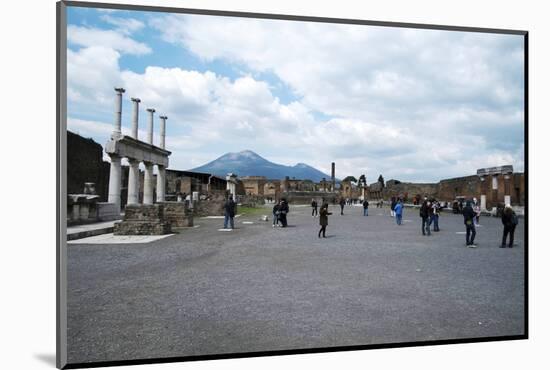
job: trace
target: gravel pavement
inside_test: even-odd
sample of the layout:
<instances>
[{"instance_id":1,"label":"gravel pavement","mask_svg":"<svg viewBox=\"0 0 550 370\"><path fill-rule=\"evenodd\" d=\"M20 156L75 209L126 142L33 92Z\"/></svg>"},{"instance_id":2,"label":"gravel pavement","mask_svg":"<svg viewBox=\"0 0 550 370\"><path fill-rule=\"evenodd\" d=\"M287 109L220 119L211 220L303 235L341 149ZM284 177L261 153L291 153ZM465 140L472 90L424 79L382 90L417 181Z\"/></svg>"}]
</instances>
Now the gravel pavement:
<instances>
[{"instance_id":1,"label":"gravel pavement","mask_svg":"<svg viewBox=\"0 0 550 370\"><path fill-rule=\"evenodd\" d=\"M344 216L340 216L339 207L332 207L326 239L317 238L319 218L312 218L310 207L291 206L288 228L272 228L270 208L266 208L269 222L258 221L259 216L236 218L236 229L230 232L217 231L224 225L221 219L194 219L199 227L147 244L74 244L68 246L68 360L75 363L293 349L516 335L524 335L524 225L522 219L516 229L516 248L498 248L502 230L500 220L483 216L476 240L479 248L466 248L462 216L445 214L440 217L441 232L422 237L417 210L405 209L403 225L397 226L388 209L371 208L369 217L362 216L362 207L346 207Z\"/></svg>"}]
</instances>

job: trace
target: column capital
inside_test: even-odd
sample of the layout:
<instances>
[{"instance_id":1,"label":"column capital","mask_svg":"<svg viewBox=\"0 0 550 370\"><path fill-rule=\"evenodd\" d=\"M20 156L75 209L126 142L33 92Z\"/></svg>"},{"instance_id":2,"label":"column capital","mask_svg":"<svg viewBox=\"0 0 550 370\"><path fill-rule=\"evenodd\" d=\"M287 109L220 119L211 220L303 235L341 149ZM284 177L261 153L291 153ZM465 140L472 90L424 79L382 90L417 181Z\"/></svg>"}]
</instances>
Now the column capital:
<instances>
[{"instance_id":1,"label":"column capital","mask_svg":"<svg viewBox=\"0 0 550 370\"><path fill-rule=\"evenodd\" d=\"M120 94L125 93L125 89L121 87L115 87L114 90L118 93Z\"/></svg>"},{"instance_id":2,"label":"column capital","mask_svg":"<svg viewBox=\"0 0 550 370\"><path fill-rule=\"evenodd\" d=\"M139 103L142 101L138 98L133 97L132 96L131 101Z\"/></svg>"},{"instance_id":3,"label":"column capital","mask_svg":"<svg viewBox=\"0 0 550 370\"><path fill-rule=\"evenodd\" d=\"M153 108L148 108L145 110L151 113L154 113L155 111L155 109Z\"/></svg>"},{"instance_id":4,"label":"column capital","mask_svg":"<svg viewBox=\"0 0 550 370\"><path fill-rule=\"evenodd\" d=\"M166 120L169 118L165 115L162 115L158 117L161 119Z\"/></svg>"}]
</instances>

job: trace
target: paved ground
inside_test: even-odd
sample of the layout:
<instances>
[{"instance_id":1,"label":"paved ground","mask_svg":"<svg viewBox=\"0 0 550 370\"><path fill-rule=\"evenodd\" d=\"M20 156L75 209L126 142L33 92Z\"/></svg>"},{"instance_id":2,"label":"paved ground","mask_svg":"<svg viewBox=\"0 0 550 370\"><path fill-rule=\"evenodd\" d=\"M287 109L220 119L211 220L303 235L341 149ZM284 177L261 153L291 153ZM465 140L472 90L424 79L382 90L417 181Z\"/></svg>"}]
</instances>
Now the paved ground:
<instances>
[{"instance_id":1,"label":"paved ground","mask_svg":"<svg viewBox=\"0 0 550 370\"><path fill-rule=\"evenodd\" d=\"M418 211L405 209L404 225L398 227L385 209L370 208L370 217L362 217L360 207L347 207L343 217L334 206L329 222L327 239L317 239L318 219L310 217L310 207L291 207L287 229L273 229L270 222L258 222L258 216L238 218L233 232L219 232L223 219L197 219L198 228L146 244L72 244L68 246L68 362L100 361L366 344L389 343L408 341L514 335L524 334L524 262L523 219L516 230L516 248L498 249L502 226L497 218L482 218L482 227L478 228L478 249L466 249L461 216L446 214L440 218L441 232L425 237L421 235Z\"/></svg>"}]
</instances>

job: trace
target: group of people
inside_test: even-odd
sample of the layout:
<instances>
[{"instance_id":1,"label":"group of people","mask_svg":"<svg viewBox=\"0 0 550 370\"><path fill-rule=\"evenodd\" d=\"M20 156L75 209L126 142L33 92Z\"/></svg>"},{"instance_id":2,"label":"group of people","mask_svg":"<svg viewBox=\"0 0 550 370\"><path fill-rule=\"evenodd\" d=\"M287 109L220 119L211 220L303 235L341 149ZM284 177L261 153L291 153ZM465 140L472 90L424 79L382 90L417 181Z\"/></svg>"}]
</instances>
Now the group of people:
<instances>
[{"instance_id":1,"label":"group of people","mask_svg":"<svg viewBox=\"0 0 550 370\"><path fill-rule=\"evenodd\" d=\"M440 232L439 223L440 214L443 207L438 200L425 197L421 205L419 212L421 219L421 230L423 235L431 236L431 227L433 224L433 232ZM480 207L475 197L472 201L467 200L461 211L464 219L464 223L466 230L466 247L475 248L476 226L479 226L480 211ZM501 248L508 246L509 248L513 247L515 229L518 223L518 217L510 205L508 203L505 207L502 213L501 220L504 228L502 239ZM320 211L316 200L312 199L311 205L312 209L312 217L319 217L319 223L321 227L318 233L318 237L326 237L326 229L328 225L328 216L333 214L328 209L328 203L323 200ZM273 216L273 227L288 227L287 216L289 212L289 206L286 199L281 199L275 203L272 210ZM236 208L236 202L229 196L224 204L224 228L234 229L234 220ZM403 221L404 204L402 198L392 198L390 206L390 215L396 219L397 225L402 225ZM368 211L369 203L367 199L362 201L363 212L363 216L368 216ZM342 216L347 201L342 197L339 203ZM376 207L380 206L380 202L378 202Z\"/></svg>"},{"instance_id":2,"label":"group of people","mask_svg":"<svg viewBox=\"0 0 550 370\"><path fill-rule=\"evenodd\" d=\"M419 214L422 220L422 234L430 236L431 234L431 225L434 224L434 232L440 232L439 223L439 218L442 208L440 202L434 199L430 200L425 198L420 208Z\"/></svg>"},{"instance_id":3,"label":"group of people","mask_svg":"<svg viewBox=\"0 0 550 370\"><path fill-rule=\"evenodd\" d=\"M288 202L284 199L279 200L281 201L276 202L272 209L273 221L272 227L286 227L288 226L287 219L287 215L289 211L289 209ZM281 225L278 224L280 223Z\"/></svg>"}]
</instances>

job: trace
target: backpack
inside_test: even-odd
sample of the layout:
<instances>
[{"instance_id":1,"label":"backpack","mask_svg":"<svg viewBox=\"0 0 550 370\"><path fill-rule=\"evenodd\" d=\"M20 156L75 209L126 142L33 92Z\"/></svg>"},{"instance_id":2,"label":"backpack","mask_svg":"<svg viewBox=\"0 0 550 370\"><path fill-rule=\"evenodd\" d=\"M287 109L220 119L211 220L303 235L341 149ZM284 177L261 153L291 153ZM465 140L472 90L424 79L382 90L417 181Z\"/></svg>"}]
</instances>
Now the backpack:
<instances>
[{"instance_id":1,"label":"backpack","mask_svg":"<svg viewBox=\"0 0 550 370\"><path fill-rule=\"evenodd\" d=\"M518 217L515 212L512 214L511 221L512 225L514 225L514 226L518 224L519 220L518 221Z\"/></svg>"}]
</instances>

